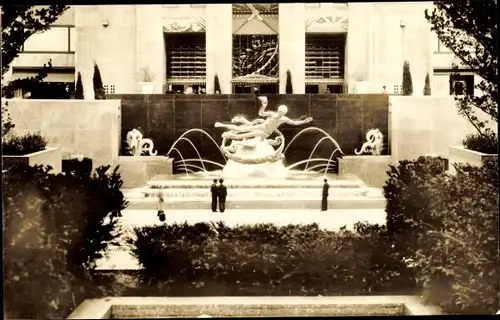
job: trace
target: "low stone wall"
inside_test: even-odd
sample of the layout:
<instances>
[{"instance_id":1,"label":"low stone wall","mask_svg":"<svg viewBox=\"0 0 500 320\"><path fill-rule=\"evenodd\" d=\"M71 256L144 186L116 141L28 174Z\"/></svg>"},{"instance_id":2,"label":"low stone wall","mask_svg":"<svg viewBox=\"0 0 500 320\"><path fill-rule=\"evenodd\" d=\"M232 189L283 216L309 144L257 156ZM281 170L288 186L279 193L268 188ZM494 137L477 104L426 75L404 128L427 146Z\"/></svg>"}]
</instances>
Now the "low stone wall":
<instances>
[{"instance_id":1,"label":"low stone wall","mask_svg":"<svg viewBox=\"0 0 500 320\"><path fill-rule=\"evenodd\" d=\"M484 159L489 158L496 158L499 156L496 154L488 154L467 149L462 146L451 146L449 149L449 161L450 165L449 168L450 172L454 173L455 171L454 164L468 164L476 166L481 166Z\"/></svg>"},{"instance_id":2,"label":"low stone wall","mask_svg":"<svg viewBox=\"0 0 500 320\"><path fill-rule=\"evenodd\" d=\"M426 154L433 154L449 159L449 147L459 145L466 135L477 132L466 119L458 114L457 108L453 97L417 97L389 96L389 141L391 148L391 153L393 164L406 159L412 160ZM489 116L478 110L476 114L480 120L490 120ZM490 127L497 132L497 123L490 123Z\"/></svg>"},{"instance_id":3,"label":"low stone wall","mask_svg":"<svg viewBox=\"0 0 500 320\"><path fill-rule=\"evenodd\" d=\"M442 314L438 307L424 306L418 296L341 296L337 297L188 297L184 298L172 297L119 297L85 300L67 319L123 319L169 317L212 317L257 316L261 317L284 316L345 316L378 315L435 315Z\"/></svg>"},{"instance_id":4,"label":"low stone wall","mask_svg":"<svg viewBox=\"0 0 500 320\"><path fill-rule=\"evenodd\" d=\"M62 172L62 157L61 150L56 147L49 147L44 150L25 155L9 156L2 156L3 163L2 164L2 169L7 169L13 165L18 164L23 164L32 166L37 165L51 166L53 168L51 172L56 174Z\"/></svg>"},{"instance_id":5,"label":"low stone wall","mask_svg":"<svg viewBox=\"0 0 500 320\"><path fill-rule=\"evenodd\" d=\"M173 175L172 162L174 159L162 156L119 156L114 165L120 165L119 171L123 180L123 188L136 188L145 186L150 179L158 175Z\"/></svg>"},{"instance_id":6,"label":"low stone wall","mask_svg":"<svg viewBox=\"0 0 500 320\"><path fill-rule=\"evenodd\" d=\"M118 157L121 129L121 109L119 100L47 100L13 99L7 101L12 120L15 125L14 132L21 135L38 131L49 139L48 147L59 147L63 155L72 154L81 154L93 160L94 168L103 165L112 165Z\"/></svg>"},{"instance_id":7,"label":"low stone wall","mask_svg":"<svg viewBox=\"0 0 500 320\"><path fill-rule=\"evenodd\" d=\"M361 155L357 156L345 156L338 160L339 175L352 174L361 179L367 186L377 188L382 188L387 179L387 172L391 163L391 156L382 156Z\"/></svg>"}]
</instances>

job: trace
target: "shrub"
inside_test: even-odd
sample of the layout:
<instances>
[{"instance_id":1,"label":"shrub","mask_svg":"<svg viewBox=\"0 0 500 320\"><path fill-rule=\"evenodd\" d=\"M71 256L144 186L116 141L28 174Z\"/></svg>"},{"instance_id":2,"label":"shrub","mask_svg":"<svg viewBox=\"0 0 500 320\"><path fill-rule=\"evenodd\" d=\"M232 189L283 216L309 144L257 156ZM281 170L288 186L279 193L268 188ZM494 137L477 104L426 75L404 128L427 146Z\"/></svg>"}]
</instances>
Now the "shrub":
<instances>
[{"instance_id":1,"label":"shrub","mask_svg":"<svg viewBox=\"0 0 500 320\"><path fill-rule=\"evenodd\" d=\"M293 88L292 83L291 74L290 70L287 70L286 77L286 94L293 94Z\"/></svg>"},{"instance_id":2,"label":"shrub","mask_svg":"<svg viewBox=\"0 0 500 320\"><path fill-rule=\"evenodd\" d=\"M402 87L403 94L404 96L408 96L412 95L413 91L412 77L411 74L410 69L410 65L408 61L405 61L403 66Z\"/></svg>"},{"instance_id":3,"label":"shrub","mask_svg":"<svg viewBox=\"0 0 500 320\"><path fill-rule=\"evenodd\" d=\"M429 214L430 202L430 197L433 191L431 181L440 175L443 175L445 170L444 159L440 158L426 157L420 157L416 160L410 161L408 160L400 161L398 166L389 165L390 169L388 172L388 178L383 188L384 196L387 199L386 208L387 217L386 222L388 232L395 246L395 254L401 259L413 257L418 247L417 239L415 235L424 231L424 224L439 224L439 222L434 220Z\"/></svg>"},{"instance_id":4,"label":"shrub","mask_svg":"<svg viewBox=\"0 0 500 320\"><path fill-rule=\"evenodd\" d=\"M91 283L92 278L86 271L94 268L96 260L102 257L104 248L115 241L120 234L116 221L126 204L120 189L122 183L116 168L111 174L106 174L109 166L98 168L92 177L73 175L55 175L49 173L50 168L22 166L13 166L4 176L3 182L4 198L4 246L6 314L11 318L63 318L83 299L93 297L104 289Z\"/></svg>"},{"instance_id":5,"label":"shrub","mask_svg":"<svg viewBox=\"0 0 500 320\"><path fill-rule=\"evenodd\" d=\"M430 78L428 73L427 73L425 78L425 82L423 91L423 95L425 96L429 96L431 95L431 91Z\"/></svg>"},{"instance_id":6,"label":"shrub","mask_svg":"<svg viewBox=\"0 0 500 320\"><path fill-rule=\"evenodd\" d=\"M218 92L220 94L222 93L219 81L218 75L216 74L215 73L214 80L214 94Z\"/></svg>"},{"instance_id":7,"label":"shrub","mask_svg":"<svg viewBox=\"0 0 500 320\"><path fill-rule=\"evenodd\" d=\"M357 228L364 232L352 232L344 229L339 232L320 230L317 225L280 227L264 224L230 228L221 223L214 225L199 223L192 226L185 224L138 228L134 229L136 237L128 240L132 253L138 260L142 268L142 279L144 284L148 283L153 286L143 288L148 294L171 295L295 295L360 294L372 292L382 292L411 289L412 281L407 278L407 269L404 264L386 257L385 253L391 250L386 241L383 227L360 224Z\"/></svg>"},{"instance_id":8,"label":"shrub","mask_svg":"<svg viewBox=\"0 0 500 320\"><path fill-rule=\"evenodd\" d=\"M24 155L40 151L45 149L48 142L47 138L43 137L40 133L29 133L22 136L13 136L5 140L2 145L3 149L3 153L6 155Z\"/></svg>"},{"instance_id":9,"label":"shrub","mask_svg":"<svg viewBox=\"0 0 500 320\"><path fill-rule=\"evenodd\" d=\"M98 65L95 62L94 65L93 84L94 89L95 99L105 99L105 92L103 84L102 79Z\"/></svg>"},{"instance_id":10,"label":"shrub","mask_svg":"<svg viewBox=\"0 0 500 320\"><path fill-rule=\"evenodd\" d=\"M498 154L498 138L497 134L493 131L491 129L487 128L480 133L478 132L471 134L466 135L466 138L462 142L463 146L468 149L488 154Z\"/></svg>"},{"instance_id":11,"label":"shrub","mask_svg":"<svg viewBox=\"0 0 500 320\"><path fill-rule=\"evenodd\" d=\"M92 172L92 168L93 164L92 160L89 158L83 158L81 162L77 159L66 159L62 160L62 171L68 174L73 174L86 176L90 176Z\"/></svg>"},{"instance_id":12,"label":"shrub","mask_svg":"<svg viewBox=\"0 0 500 320\"><path fill-rule=\"evenodd\" d=\"M77 80L75 90L75 95L74 93L75 99L84 99L84 90L82 81L81 74L79 71L77 75Z\"/></svg>"},{"instance_id":13,"label":"shrub","mask_svg":"<svg viewBox=\"0 0 500 320\"><path fill-rule=\"evenodd\" d=\"M433 199L429 214L433 219L441 221L441 227L429 226L425 234L418 234L425 244L420 246L414 261L419 267L419 279L425 283L425 297L430 303L440 304L447 313L460 314L493 314L499 309L500 295L499 287L500 271L498 257L499 234L498 215L499 192L498 187L498 159L487 159L481 167L458 165L456 174L439 180L432 194Z\"/></svg>"}]
</instances>

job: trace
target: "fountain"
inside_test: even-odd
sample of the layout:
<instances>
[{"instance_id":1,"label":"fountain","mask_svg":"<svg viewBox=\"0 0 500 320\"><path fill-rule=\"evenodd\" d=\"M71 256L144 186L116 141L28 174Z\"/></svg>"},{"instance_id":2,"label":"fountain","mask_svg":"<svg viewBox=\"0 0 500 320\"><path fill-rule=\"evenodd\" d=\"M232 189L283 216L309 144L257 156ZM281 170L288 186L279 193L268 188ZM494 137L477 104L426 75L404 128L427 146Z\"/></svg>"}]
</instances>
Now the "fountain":
<instances>
[{"instance_id":1,"label":"fountain","mask_svg":"<svg viewBox=\"0 0 500 320\"><path fill-rule=\"evenodd\" d=\"M329 173L335 165L334 155L344 156L339 144L325 131L316 127L307 127L295 135L286 147L284 135L279 131L279 127L284 124L299 126L312 122L312 118L293 120L285 116L288 110L286 106L279 106L277 111L267 111L267 97L258 97L262 104L258 113L261 118L250 121L242 117L234 117L230 123L215 122L215 127L225 129L221 134L222 140L220 145L204 130L193 128L181 135L171 146L168 155L176 154L181 158L175 164L182 173L174 175L158 175L147 182L145 187L132 190L126 193L130 209L156 209L156 196L160 190L164 193L166 209L208 209L210 205L210 187L212 179L224 177L228 192L226 209L271 209L275 208L306 209L319 208L323 179L328 178L330 186L330 208L341 209L380 209L385 207L385 202L379 190L370 189L358 178L350 174L340 175ZM287 166L284 164L285 152L294 141L307 132L320 132L323 136L315 145L308 158ZM188 137L188 133L199 133L208 137L221 153L226 163L220 163L202 158L199 151ZM319 145L329 141L333 146L329 159L312 157ZM187 142L194 150L197 158L184 158L177 145L182 141ZM217 166L217 170L206 170L208 164Z\"/></svg>"}]
</instances>

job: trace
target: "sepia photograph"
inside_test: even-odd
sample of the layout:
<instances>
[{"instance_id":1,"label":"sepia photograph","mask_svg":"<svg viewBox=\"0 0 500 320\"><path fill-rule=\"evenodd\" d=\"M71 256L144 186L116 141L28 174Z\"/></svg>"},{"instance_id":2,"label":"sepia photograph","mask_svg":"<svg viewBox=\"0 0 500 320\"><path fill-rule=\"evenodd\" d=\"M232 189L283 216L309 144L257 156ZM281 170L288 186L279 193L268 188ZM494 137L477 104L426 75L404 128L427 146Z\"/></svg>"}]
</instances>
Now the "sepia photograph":
<instances>
[{"instance_id":1,"label":"sepia photograph","mask_svg":"<svg viewBox=\"0 0 500 320\"><path fill-rule=\"evenodd\" d=\"M2 129L3 298L5 319L126 319L286 317L500 315L500 252L498 147L498 4L491 0L376 2L14 5L1 5L2 74L1 87Z\"/></svg>"}]
</instances>

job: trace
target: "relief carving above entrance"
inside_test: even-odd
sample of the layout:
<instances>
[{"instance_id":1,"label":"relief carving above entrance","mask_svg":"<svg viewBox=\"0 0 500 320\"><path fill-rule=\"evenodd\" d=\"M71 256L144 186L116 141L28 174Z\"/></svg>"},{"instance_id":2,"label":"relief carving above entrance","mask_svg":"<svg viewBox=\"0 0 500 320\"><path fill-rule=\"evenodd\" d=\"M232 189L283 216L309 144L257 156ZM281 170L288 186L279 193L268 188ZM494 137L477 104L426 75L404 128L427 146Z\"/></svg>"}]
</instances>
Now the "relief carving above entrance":
<instances>
[{"instance_id":1,"label":"relief carving above entrance","mask_svg":"<svg viewBox=\"0 0 500 320\"><path fill-rule=\"evenodd\" d=\"M193 16L188 18L178 18L174 20L168 19L164 20L163 32L169 33L190 32L205 32L206 28L206 20L202 17Z\"/></svg>"}]
</instances>

